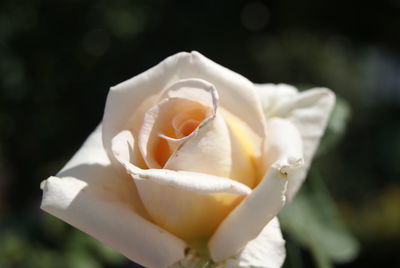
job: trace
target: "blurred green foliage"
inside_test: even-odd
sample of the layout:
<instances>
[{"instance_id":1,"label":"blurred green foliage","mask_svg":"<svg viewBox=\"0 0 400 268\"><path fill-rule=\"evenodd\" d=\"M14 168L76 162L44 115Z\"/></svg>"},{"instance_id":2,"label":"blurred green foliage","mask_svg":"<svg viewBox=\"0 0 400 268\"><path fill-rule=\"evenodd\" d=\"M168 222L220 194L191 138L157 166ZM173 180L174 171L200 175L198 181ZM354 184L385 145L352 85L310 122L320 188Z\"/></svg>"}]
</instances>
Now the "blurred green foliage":
<instances>
[{"instance_id":1,"label":"blurred green foliage","mask_svg":"<svg viewBox=\"0 0 400 268\"><path fill-rule=\"evenodd\" d=\"M400 61L400 2L392 0L372 1L260 1L254 0L232 1L139 1L74 0L56 1L44 0L20 1L2 0L0 4L0 267L137 267L122 256L62 222L40 211L40 181L57 172L101 119L108 88L147 69L173 53L184 50L197 50L219 63L242 74L254 82L283 82L296 85L303 89L313 86L325 86L333 89L340 97L306 183L294 202L280 214L288 249L287 267L400 267L397 250L400 246L400 168Z\"/></svg>"},{"instance_id":2,"label":"blurred green foliage","mask_svg":"<svg viewBox=\"0 0 400 268\"><path fill-rule=\"evenodd\" d=\"M0 247L0 267L4 268L21 267L30 267L34 268L51 267L55 267L66 268L70 267L85 268L97 268L102 267L107 264L113 267L120 267L127 262L122 256L89 236L77 230L70 227L63 222L49 215L43 214L37 223L37 219L29 219L36 226L25 226L18 221L5 223L0 230L0 241L2 241ZM35 236L30 235L29 233L35 233Z\"/></svg>"}]
</instances>

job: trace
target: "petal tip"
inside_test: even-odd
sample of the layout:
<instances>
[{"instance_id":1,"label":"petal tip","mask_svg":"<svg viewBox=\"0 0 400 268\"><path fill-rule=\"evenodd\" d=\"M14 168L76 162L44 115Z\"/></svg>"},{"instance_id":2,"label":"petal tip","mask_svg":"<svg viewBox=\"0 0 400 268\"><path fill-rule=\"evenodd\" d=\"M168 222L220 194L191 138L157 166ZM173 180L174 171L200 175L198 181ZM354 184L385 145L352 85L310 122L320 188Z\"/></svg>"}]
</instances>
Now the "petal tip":
<instances>
[{"instance_id":1,"label":"petal tip","mask_svg":"<svg viewBox=\"0 0 400 268\"><path fill-rule=\"evenodd\" d=\"M321 87L319 88L313 88L310 90L317 92L316 94L321 96L321 98L325 97L328 100L333 103L335 101L336 97L335 93L330 89L329 88Z\"/></svg>"},{"instance_id":2,"label":"petal tip","mask_svg":"<svg viewBox=\"0 0 400 268\"><path fill-rule=\"evenodd\" d=\"M47 180L43 180L40 184L40 188L43 192L45 189L47 184Z\"/></svg>"},{"instance_id":3,"label":"petal tip","mask_svg":"<svg viewBox=\"0 0 400 268\"><path fill-rule=\"evenodd\" d=\"M195 57L203 57L203 55L197 51L195 50L194 50L190 52L191 55Z\"/></svg>"}]
</instances>

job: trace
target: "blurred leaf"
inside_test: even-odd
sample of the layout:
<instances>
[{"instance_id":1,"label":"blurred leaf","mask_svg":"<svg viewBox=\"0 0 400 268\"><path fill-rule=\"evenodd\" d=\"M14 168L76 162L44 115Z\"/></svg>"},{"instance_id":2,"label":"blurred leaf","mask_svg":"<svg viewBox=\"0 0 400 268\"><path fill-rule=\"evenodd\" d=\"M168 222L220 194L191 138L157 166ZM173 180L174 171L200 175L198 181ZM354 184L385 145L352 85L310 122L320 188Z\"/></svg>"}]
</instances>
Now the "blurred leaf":
<instances>
[{"instance_id":1,"label":"blurred leaf","mask_svg":"<svg viewBox=\"0 0 400 268\"><path fill-rule=\"evenodd\" d=\"M347 125L351 116L351 111L350 106L346 100L338 96L336 98L336 103L328 123L325 134L322 139L317 153L318 154L324 153L335 147L341 140L346 132Z\"/></svg>"},{"instance_id":2,"label":"blurred leaf","mask_svg":"<svg viewBox=\"0 0 400 268\"><path fill-rule=\"evenodd\" d=\"M351 234L347 231L340 219L333 202L323 183L323 181L314 168L310 173L305 184L291 203L287 204L280 214L280 218L283 229L290 235L301 243L304 247L308 248L313 256L317 266L323 268L328 267L332 267L332 262L346 262L352 260L358 252L358 244Z\"/></svg>"},{"instance_id":3,"label":"blurred leaf","mask_svg":"<svg viewBox=\"0 0 400 268\"><path fill-rule=\"evenodd\" d=\"M47 236L51 239L63 240L67 230L68 229L68 225L64 222L51 215L46 213L42 213L40 218L41 222L40 222L43 229L46 235Z\"/></svg>"},{"instance_id":4,"label":"blurred leaf","mask_svg":"<svg viewBox=\"0 0 400 268\"><path fill-rule=\"evenodd\" d=\"M11 229L4 232L0 232L0 268L16 268L20 267L39 268L45 268L56 267L62 268L67 267L60 262L61 255L56 251L44 247L37 243L33 243L16 229Z\"/></svg>"},{"instance_id":5,"label":"blurred leaf","mask_svg":"<svg viewBox=\"0 0 400 268\"><path fill-rule=\"evenodd\" d=\"M281 268L302 268L304 267L302 258L301 249L299 243L291 237L289 236L285 238L286 242L286 258L284 264Z\"/></svg>"},{"instance_id":6,"label":"blurred leaf","mask_svg":"<svg viewBox=\"0 0 400 268\"><path fill-rule=\"evenodd\" d=\"M68 254L68 259L69 267L80 268L101 268L102 266L94 257L89 255L85 252L81 252L77 251L71 254Z\"/></svg>"},{"instance_id":7,"label":"blurred leaf","mask_svg":"<svg viewBox=\"0 0 400 268\"><path fill-rule=\"evenodd\" d=\"M70 256L70 261L73 263L77 262L82 263L82 267L95 267L94 264L100 265L100 263L106 263L114 265L120 264L127 260L121 254L106 246L102 243L88 235L78 230L72 230L72 232L69 236L69 238L66 242L67 251ZM78 267L73 265L70 267Z\"/></svg>"}]
</instances>

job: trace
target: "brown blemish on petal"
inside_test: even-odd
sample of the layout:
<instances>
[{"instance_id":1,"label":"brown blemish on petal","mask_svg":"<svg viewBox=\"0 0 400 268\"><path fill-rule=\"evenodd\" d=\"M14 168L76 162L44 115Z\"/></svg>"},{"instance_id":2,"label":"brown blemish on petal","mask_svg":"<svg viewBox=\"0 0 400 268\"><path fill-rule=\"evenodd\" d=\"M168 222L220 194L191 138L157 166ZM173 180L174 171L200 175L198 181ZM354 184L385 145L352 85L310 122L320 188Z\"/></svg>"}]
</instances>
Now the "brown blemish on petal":
<instances>
[{"instance_id":1,"label":"brown blemish on petal","mask_svg":"<svg viewBox=\"0 0 400 268\"><path fill-rule=\"evenodd\" d=\"M288 170L291 169L293 170L298 169L304 166L304 160L301 158L297 159L288 159L288 163L277 167L278 175L283 178L287 179L288 177Z\"/></svg>"},{"instance_id":2,"label":"brown blemish on petal","mask_svg":"<svg viewBox=\"0 0 400 268\"><path fill-rule=\"evenodd\" d=\"M285 170L284 172L281 168L281 170L279 170L279 175L284 178L287 179L288 178L288 174Z\"/></svg>"}]
</instances>

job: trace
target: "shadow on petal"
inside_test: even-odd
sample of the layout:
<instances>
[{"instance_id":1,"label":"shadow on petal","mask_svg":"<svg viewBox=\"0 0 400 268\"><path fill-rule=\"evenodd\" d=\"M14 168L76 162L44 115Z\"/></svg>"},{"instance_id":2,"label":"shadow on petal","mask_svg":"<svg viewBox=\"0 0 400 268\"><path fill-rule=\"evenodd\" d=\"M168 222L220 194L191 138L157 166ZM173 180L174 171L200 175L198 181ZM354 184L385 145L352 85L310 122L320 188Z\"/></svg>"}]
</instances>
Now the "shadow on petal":
<instances>
[{"instance_id":1,"label":"shadow on petal","mask_svg":"<svg viewBox=\"0 0 400 268\"><path fill-rule=\"evenodd\" d=\"M86 186L81 190L105 201L121 203L125 205L143 217L147 219L149 218L138 195L136 187L130 176L127 174L121 174L114 170L114 168L110 165L105 166L98 164L83 164L64 170L57 174L57 177L73 177L86 183Z\"/></svg>"},{"instance_id":2,"label":"shadow on petal","mask_svg":"<svg viewBox=\"0 0 400 268\"><path fill-rule=\"evenodd\" d=\"M185 242L150 222L140 215L141 205L137 196L135 186L131 179L117 174L111 166L105 166L97 164L81 164L59 173L62 178L52 176L41 184L44 194L42 204L42 209L65 221L125 255L132 260L148 267L157 267L166 266L182 258L186 246Z\"/></svg>"}]
</instances>

